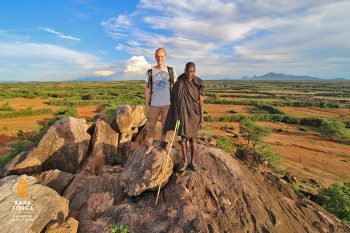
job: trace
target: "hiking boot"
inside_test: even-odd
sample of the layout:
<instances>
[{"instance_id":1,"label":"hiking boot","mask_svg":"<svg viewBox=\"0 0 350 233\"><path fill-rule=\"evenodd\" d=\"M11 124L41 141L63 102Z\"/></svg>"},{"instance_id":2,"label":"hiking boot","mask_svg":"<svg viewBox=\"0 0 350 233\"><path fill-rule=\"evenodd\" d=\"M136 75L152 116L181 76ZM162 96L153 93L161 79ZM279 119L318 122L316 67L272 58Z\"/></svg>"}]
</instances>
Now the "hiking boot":
<instances>
[{"instance_id":1,"label":"hiking boot","mask_svg":"<svg viewBox=\"0 0 350 233\"><path fill-rule=\"evenodd\" d=\"M185 171L188 166L188 164L189 163L185 162L182 167L177 170L181 172Z\"/></svg>"},{"instance_id":2,"label":"hiking boot","mask_svg":"<svg viewBox=\"0 0 350 233\"><path fill-rule=\"evenodd\" d=\"M198 169L198 165L196 165L193 161L190 165L192 171L197 171Z\"/></svg>"},{"instance_id":3,"label":"hiking boot","mask_svg":"<svg viewBox=\"0 0 350 233\"><path fill-rule=\"evenodd\" d=\"M146 148L146 150L145 155L149 154L152 150L153 149L153 145L148 145Z\"/></svg>"}]
</instances>

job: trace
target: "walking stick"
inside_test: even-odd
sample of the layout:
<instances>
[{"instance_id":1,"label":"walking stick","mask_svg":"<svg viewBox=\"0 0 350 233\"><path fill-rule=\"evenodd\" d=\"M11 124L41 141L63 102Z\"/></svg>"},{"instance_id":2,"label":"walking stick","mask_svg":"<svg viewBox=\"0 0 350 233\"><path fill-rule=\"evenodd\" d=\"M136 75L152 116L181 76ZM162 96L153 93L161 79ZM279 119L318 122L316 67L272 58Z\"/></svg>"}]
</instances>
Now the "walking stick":
<instances>
[{"instance_id":1,"label":"walking stick","mask_svg":"<svg viewBox=\"0 0 350 233\"><path fill-rule=\"evenodd\" d=\"M170 154L172 146L174 141L175 135L176 135L180 125L180 120L177 120L176 123L175 130L174 128L174 133L172 139L170 148L167 154L167 156L165 166L167 166L168 161L170 157ZM157 205L158 200L160 192L161 186L163 181L165 169L164 166L164 164L162 164L162 172L160 181L157 194L155 205Z\"/></svg>"}]
</instances>

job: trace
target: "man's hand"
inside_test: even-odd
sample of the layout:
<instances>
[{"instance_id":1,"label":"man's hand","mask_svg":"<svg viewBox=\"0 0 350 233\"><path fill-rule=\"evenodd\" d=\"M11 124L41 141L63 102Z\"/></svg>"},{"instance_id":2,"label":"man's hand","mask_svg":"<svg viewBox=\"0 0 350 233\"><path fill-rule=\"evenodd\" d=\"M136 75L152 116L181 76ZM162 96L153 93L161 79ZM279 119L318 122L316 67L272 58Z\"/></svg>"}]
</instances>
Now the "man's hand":
<instances>
[{"instance_id":1,"label":"man's hand","mask_svg":"<svg viewBox=\"0 0 350 233\"><path fill-rule=\"evenodd\" d=\"M199 129L202 129L205 125L205 123L202 119L199 124Z\"/></svg>"},{"instance_id":2,"label":"man's hand","mask_svg":"<svg viewBox=\"0 0 350 233\"><path fill-rule=\"evenodd\" d=\"M180 117L179 110L177 109L175 109L175 119L176 121L180 119Z\"/></svg>"},{"instance_id":3,"label":"man's hand","mask_svg":"<svg viewBox=\"0 0 350 233\"><path fill-rule=\"evenodd\" d=\"M145 106L147 114L149 114L150 110L150 106L151 105L147 104Z\"/></svg>"}]
</instances>

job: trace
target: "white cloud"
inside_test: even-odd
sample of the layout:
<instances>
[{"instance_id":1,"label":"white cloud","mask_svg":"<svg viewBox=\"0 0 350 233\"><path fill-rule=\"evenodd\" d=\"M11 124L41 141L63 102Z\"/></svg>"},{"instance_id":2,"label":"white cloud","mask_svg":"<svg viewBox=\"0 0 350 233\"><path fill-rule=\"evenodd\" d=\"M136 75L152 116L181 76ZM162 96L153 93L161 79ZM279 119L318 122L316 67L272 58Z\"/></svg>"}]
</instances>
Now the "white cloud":
<instances>
[{"instance_id":1,"label":"white cloud","mask_svg":"<svg viewBox=\"0 0 350 233\"><path fill-rule=\"evenodd\" d=\"M124 71L124 73L130 74L134 74L138 75L143 74L147 71L146 70L150 68L151 66L146 60L144 56L132 56L131 58L126 61L126 67Z\"/></svg>"},{"instance_id":2,"label":"white cloud","mask_svg":"<svg viewBox=\"0 0 350 233\"><path fill-rule=\"evenodd\" d=\"M60 38L73 40L76 41L81 41L81 39L80 38L72 37L74 36L64 35L63 33L55 31L55 30L48 27L40 27L38 28L44 31L48 32L55 35Z\"/></svg>"},{"instance_id":3,"label":"white cloud","mask_svg":"<svg viewBox=\"0 0 350 233\"><path fill-rule=\"evenodd\" d=\"M97 76L110 76L116 74L116 71L108 70L97 70L99 71L95 71L94 74Z\"/></svg>"},{"instance_id":4,"label":"white cloud","mask_svg":"<svg viewBox=\"0 0 350 233\"><path fill-rule=\"evenodd\" d=\"M0 73L6 74L6 76L1 76L0 78L6 80L13 80L19 77L25 80L50 81L67 80L79 77L91 75L94 71L107 66L100 61L100 58L94 55L77 51L59 46L50 44L30 43L17 42L15 43L6 43L0 42L0 63L5 65L0 67Z\"/></svg>"},{"instance_id":5,"label":"white cloud","mask_svg":"<svg viewBox=\"0 0 350 233\"><path fill-rule=\"evenodd\" d=\"M328 78L334 76L350 77L350 70L345 64L350 53L350 33L349 29L350 19L347 14L350 10L350 1L344 0L296 0L292 1L258 0L251 1L241 0L200 0L196 1L180 0L176 1L166 0L141 0L138 5L138 10L129 14L120 15L106 21L102 24L107 34L119 41L117 49L124 50L134 56L144 56L149 60L154 59L154 50L158 47L165 47L168 53L168 62L182 69L185 62L192 60L202 67L201 71L205 74L236 76L274 71L297 73ZM126 41L122 42L118 33L122 34Z\"/></svg>"},{"instance_id":6,"label":"white cloud","mask_svg":"<svg viewBox=\"0 0 350 233\"><path fill-rule=\"evenodd\" d=\"M107 20L101 22L101 25L105 30L108 35L115 39L120 38L129 37L129 29L132 25L132 23L128 15L118 15L117 17L111 18Z\"/></svg>"}]
</instances>

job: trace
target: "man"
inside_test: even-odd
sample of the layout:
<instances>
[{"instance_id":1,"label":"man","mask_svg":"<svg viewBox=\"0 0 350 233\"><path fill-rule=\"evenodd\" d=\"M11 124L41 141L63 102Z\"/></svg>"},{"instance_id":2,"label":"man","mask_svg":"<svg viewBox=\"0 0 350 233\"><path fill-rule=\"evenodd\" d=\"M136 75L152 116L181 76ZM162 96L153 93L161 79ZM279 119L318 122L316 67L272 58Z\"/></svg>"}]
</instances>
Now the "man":
<instances>
[{"instance_id":1,"label":"man","mask_svg":"<svg viewBox=\"0 0 350 233\"><path fill-rule=\"evenodd\" d=\"M198 167L195 162L197 154L197 140L196 140L198 131L204 124L203 116L204 112L204 85L202 80L195 75L195 64L191 62L186 64L185 73L179 76L177 81L174 85L172 92L172 109L170 110L165 124L164 131L173 129L176 120L180 120L180 126L178 131L178 135L181 136L181 145L184 161L183 165L178 171L183 171L188 167L187 142L190 141L191 151L191 159L190 166L193 171L197 171ZM175 115L175 120L173 116L173 115Z\"/></svg>"},{"instance_id":2,"label":"man","mask_svg":"<svg viewBox=\"0 0 350 233\"><path fill-rule=\"evenodd\" d=\"M155 58L158 64L151 69L149 69L146 73L145 102L146 110L149 116L148 123L146 127L147 134L146 145L146 155L152 150L153 146L153 142L155 134L155 127L160 114L162 129L163 129L164 124L169 108L171 102L170 99L170 94L173 86L177 78L176 72L174 68L165 65L166 57L166 52L164 48L158 48L155 53ZM166 139L166 132L163 131L161 137L161 147L165 149L167 144Z\"/></svg>"}]
</instances>

